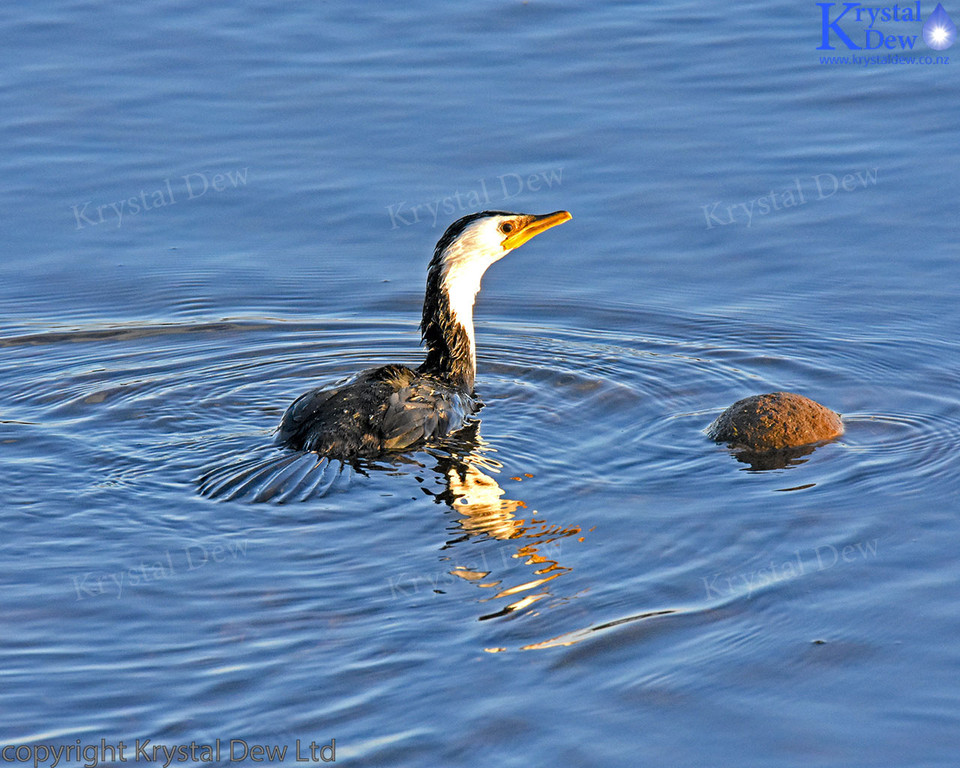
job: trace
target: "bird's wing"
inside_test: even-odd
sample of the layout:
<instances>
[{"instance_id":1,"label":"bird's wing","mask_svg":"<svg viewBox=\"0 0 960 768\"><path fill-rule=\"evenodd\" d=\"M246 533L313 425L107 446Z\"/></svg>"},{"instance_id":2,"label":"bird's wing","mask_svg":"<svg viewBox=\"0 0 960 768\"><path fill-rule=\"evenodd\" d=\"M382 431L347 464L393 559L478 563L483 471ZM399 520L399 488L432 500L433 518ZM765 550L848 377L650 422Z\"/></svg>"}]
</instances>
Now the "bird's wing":
<instances>
[{"instance_id":1,"label":"bird's wing","mask_svg":"<svg viewBox=\"0 0 960 768\"><path fill-rule=\"evenodd\" d=\"M312 422L318 418L328 404L340 394L340 389L335 387L329 389L317 388L309 391L300 396L288 407L283 416L276 438L277 444L285 444L295 437L304 425Z\"/></svg>"},{"instance_id":2,"label":"bird's wing","mask_svg":"<svg viewBox=\"0 0 960 768\"><path fill-rule=\"evenodd\" d=\"M427 381L419 379L390 396L382 423L384 449L391 451L406 449L423 440L442 437L461 426L465 411L459 394Z\"/></svg>"},{"instance_id":3,"label":"bird's wing","mask_svg":"<svg viewBox=\"0 0 960 768\"><path fill-rule=\"evenodd\" d=\"M283 415L275 443L299 450L313 450L323 453L338 452L346 454L379 451L382 418L387 409L390 398L416 378L416 374L405 366L389 365L362 371L351 379L343 381L329 388L318 388L308 391L294 401Z\"/></svg>"}]
</instances>

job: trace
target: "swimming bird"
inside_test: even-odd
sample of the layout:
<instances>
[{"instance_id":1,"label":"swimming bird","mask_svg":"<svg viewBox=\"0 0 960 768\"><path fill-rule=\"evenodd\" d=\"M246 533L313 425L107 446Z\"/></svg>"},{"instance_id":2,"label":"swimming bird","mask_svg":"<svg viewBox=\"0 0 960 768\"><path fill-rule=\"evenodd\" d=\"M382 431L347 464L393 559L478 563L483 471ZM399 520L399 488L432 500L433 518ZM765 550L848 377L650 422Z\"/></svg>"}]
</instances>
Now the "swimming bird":
<instances>
[{"instance_id":1,"label":"swimming bird","mask_svg":"<svg viewBox=\"0 0 960 768\"><path fill-rule=\"evenodd\" d=\"M449 226L437 244L428 271L420 328L427 359L415 370L397 363L365 370L341 385L308 391L292 403L282 417L276 439L277 444L297 450L312 451L329 458L343 460L407 450L431 439L442 437L462 426L466 417L477 411L481 404L475 394L476 352L472 309L486 269L535 236L572 218L566 210L537 215L485 210L461 218Z\"/></svg>"}]
</instances>

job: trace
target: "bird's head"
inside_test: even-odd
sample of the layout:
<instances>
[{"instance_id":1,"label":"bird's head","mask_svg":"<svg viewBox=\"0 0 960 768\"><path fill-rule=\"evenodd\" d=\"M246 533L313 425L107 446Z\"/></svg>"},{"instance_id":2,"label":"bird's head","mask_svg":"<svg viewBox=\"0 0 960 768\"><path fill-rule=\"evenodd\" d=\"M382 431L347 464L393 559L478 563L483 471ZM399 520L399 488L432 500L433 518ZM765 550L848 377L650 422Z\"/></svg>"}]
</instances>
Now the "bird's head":
<instances>
[{"instance_id":1,"label":"bird's head","mask_svg":"<svg viewBox=\"0 0 960 768\"><path fill-rule=\"evenodd\" d=\"M543 215L522 214L499 211L486 211L466 216L450 225L438 242L428 272L421 327L424 341L428 349L428 359L420 369L441 373L460 382L468 389L472 389L476 363L472 310L484 272L494 263L538 234L571 218L567 211L559 211Z\"/></svg>"},{"instance_id":2,"label":"bird's head","mask_svg":"<svg viewBox=\"0 0 960 768\"><path fill-rule=\"evenodd\" d=\"M571 215L564 210L542 215L536 215L495 211L485 211L466 216L451 224L437 243L431 267L440 267L443 272L455 271L464 277L476 275L478 287L479 278L488 267L535 236L570 219Z\"/></svg>"}]
</instances>

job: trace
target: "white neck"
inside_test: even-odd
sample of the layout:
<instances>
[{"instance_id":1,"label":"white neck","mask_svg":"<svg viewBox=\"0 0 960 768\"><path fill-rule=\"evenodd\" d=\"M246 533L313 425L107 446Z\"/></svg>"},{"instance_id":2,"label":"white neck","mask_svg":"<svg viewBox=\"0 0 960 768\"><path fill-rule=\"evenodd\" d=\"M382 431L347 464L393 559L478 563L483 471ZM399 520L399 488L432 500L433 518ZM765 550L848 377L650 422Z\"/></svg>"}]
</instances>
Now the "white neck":
<instances>
[{"instance_id":1,"label":"white neck","mask_svg":"<svg viewBox=\"0 0 960 768\"><path fill-rule=\"evenodd\" d=\"M442 282L442 287L449 299L450 309L455 321L462 326L469 340L471 361L472 365L476 369L476 348L473 318L473 309L476 296L480 289L481 279L487 265L474 262L461 262L453 262L444 275Z\"/></svg>"},{"instance_id":2,"label":"white neck","mask_svg":"<svg viewBox=\"0 0 960 768\"><path fill-rule=\"evenodd\" d=\"M476 350L473 320L473 308L476 296L480 289L483 275L491 265L507 254L501 247L501 237L489 222L479 221L464 232L458 240L450 245L444 253L445 268L441 282L442 289L447 293L451 311L455 319L463 328L469 340L472 366L476 369Z\"/></svg>"}]
</instances>

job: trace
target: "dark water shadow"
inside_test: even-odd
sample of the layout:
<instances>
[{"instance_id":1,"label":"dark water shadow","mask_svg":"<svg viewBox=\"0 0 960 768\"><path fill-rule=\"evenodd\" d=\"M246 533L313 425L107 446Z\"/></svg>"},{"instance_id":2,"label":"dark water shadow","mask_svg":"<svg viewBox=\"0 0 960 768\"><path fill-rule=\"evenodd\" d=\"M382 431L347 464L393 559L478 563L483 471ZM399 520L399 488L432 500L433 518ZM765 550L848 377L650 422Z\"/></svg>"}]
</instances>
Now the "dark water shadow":
<instances>
[{"instance_id":1,"label":"dark water shadow","mask_svg":"<svg viewBox=\"0 0 960 768\"><path fill-rule=\"evenodd\" d=\"M784 469L801 465L807 462L806 457L810 456L823 442L804 446L787 448L769 451L756 451L740 448L731 448L731 453L737 461L748 465L747 471L756 472Z\"/></svg>"}]
</instances>

